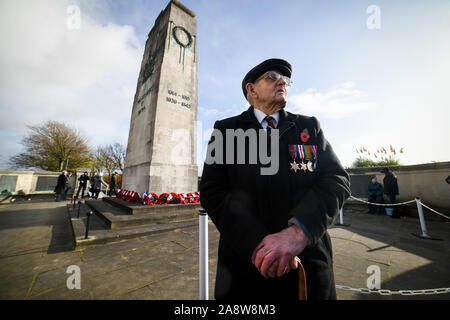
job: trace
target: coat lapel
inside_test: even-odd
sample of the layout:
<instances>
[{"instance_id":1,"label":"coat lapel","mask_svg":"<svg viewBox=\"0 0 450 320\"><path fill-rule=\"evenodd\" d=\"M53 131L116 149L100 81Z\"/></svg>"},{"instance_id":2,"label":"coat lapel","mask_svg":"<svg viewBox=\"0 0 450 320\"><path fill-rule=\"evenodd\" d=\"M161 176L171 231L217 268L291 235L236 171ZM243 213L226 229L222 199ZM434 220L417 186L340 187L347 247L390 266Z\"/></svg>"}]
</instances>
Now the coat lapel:
<instances>
[{"instance_id":1,"label":"coat lapel","mask_svg":"<svg viewBox=\"0 0 450 320\"><path fill-rule=\"evenodd\" d=\"M261 125L257 119L254 114L253 108L251 105L247 110L242 113L238 118L238 120L240 123L240 128L245 129L253 128L254 129L258 132L259 129L263 129Z\"/></svg>"},{"instance_id":2,"label":"coat lapel","mask_svg":"<svg viewBox=\"0 0 450 320\"><path fill-rule=\"evenodd\" d=\"M286 112L284 109L283 109L279 111L280 117L278 128L280 131L280 136L290 128L294 126L295 126L295 120L296 120L298 116L294 114Z\"/></svg>"}]
</instances>

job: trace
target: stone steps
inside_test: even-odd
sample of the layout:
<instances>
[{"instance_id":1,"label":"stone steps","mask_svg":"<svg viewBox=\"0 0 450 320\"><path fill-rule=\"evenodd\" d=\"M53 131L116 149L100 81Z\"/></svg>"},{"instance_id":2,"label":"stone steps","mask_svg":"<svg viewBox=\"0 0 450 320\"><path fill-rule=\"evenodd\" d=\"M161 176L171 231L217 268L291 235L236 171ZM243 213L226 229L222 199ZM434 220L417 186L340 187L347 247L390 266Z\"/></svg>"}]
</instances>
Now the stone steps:
<instances>
[{"instance_id":1,"label":"stone steps","mask_svg":"<svg viewBox=\"0 0 450 320\"><path fill-rule=\"evenodd\" d=\"M78 205L68 204L67 209L68 214L71 224L75 248L77 248L120 241L127 239L135 238L163 232L168 232L176 229L192 227L198 224L198 209L201 205L195 206L190 206L190 210L186 210L178 212L163 210L155 210L158 206L150 206L154 209L148 208L147 214L130 214L131 210L124 210L120 209L116 206L112 205L110 201L100 200L86 200L84 204L82 202L79 210ZM86 230L87 220L86 213L90 211L94 213L90 218L89 226L88 239L84 239ZM80 213L78 218L78 210ZM166 205L159 205L162 207Z\"/></svg>"},{"instance_id":2,"label":"stone steps","mask_svg":"<svg viewBox=\"0 0 450 320\"><path fill-rule=\"evenodd\" d=\"M103 198L104 200L86 200L85 204L104 222L107 228L112 230L124 228L137 227L152 224L157 224L175 222L194 218L198 217L198 210L201 206L190 206L187 210L173 211L179 207L171 207L172 211L168 210L160 210L156 207L168 207L168 205L148 206L146 215L142 209L140 214L134 215L128 213L132 210L124 210L120 209L116 206L112 205L110 201L105 200L109 198ZM157 209L152 212L152 208Z\"/></svg>"},{"instance_id":3,"label":"stone steps","mask_svg":"<svg viewBox=\"0 0 450 320\"><path fill-rule=\"evenodd\" d=\"M102 230L89 230L88 239L85 239L86 223L86 217L79 218L71 218L71 223L73 232L74 244L75 249L91 246L121 241L128 239L166 232L169 232L178 229L190 227L198 225L198 219L192 219L168 223L157 223L138 227L126 228L115 230L106 229ZM70 219L70 210L68 210L69 214Z\"/></svg>"},{"instance_id":4,"label":"stone steps","mask_svg":"<svg viewBox=\"0 0 450 320\"><path fill-rule=\"evenodd\" d=\"M165 213L176 212L181 213L195 211L198 213L198 211L201 207L200 203L176 204L152 205L144 205L136 203L132 203L113 197L105 197L101 199L107 203L115 207L128 214L134 215L147 214Z\"/></svg>"}]
</instances>

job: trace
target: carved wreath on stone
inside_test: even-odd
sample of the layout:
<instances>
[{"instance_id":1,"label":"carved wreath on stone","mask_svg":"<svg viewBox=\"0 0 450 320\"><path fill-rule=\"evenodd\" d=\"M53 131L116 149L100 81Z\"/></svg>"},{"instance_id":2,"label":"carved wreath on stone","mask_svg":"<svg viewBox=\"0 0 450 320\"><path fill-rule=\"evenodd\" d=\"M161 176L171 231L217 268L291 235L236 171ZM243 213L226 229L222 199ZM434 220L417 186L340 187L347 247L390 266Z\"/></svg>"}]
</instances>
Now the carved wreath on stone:
<instances>
[{"instance_id":1,"label":"carved wreath on stone","mask_svg":"<svg viewBox=\"0 0 450 320\"><path fill-rule=\"evenodd\" d=\"M173 36L176 42L181 46L185 48L191 47L192 43L192 37L191 35L184 27L180 26L175 26L172 31Z\"/></svg>"}]
</instances>

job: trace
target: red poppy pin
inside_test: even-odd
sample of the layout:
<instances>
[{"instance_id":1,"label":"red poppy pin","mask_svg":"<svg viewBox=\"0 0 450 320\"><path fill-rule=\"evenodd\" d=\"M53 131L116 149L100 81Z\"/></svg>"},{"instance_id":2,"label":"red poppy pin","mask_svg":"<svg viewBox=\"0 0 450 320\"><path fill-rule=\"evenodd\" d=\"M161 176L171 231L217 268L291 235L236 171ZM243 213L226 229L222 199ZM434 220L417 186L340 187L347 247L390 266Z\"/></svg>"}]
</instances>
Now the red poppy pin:
<instances>
[{"instance_id":1,"label":"red poppy pin","mask_svg":"<svg viewBox=\"0 0 450 320\"><path fill-rule=\"evenodd\" d=\"M305 143L309 140L310 136L308 132L308 129L304 129L300 135L301 141Z\"/></svg>"}]
</instances>

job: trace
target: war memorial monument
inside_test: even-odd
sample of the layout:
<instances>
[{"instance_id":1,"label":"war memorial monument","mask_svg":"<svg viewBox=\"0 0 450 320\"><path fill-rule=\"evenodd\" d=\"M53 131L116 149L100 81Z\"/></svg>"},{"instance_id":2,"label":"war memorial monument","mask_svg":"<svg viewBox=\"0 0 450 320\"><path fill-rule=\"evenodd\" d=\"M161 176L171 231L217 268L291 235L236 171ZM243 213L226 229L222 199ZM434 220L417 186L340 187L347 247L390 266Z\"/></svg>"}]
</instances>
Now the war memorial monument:
<instances>
[{"instance_id":1,"label":"war memorial monument","mask_svg":"<svg viewBox=\"0 0 450 320\"><path fill-rule=\"evenodd\" d=\"M146 43L133 104L122 188L136 191L141 194L145 192L154 192L158 194L166 192L188 193L198 190L198 167L196 161L196 150L198 85L197 76L198 63L197 54L197 23L194 13L176 0L172 0L156 19L155 24L150 32Z\"/></svg>"}]
</instances>

